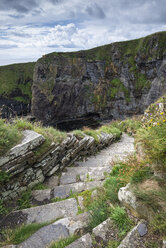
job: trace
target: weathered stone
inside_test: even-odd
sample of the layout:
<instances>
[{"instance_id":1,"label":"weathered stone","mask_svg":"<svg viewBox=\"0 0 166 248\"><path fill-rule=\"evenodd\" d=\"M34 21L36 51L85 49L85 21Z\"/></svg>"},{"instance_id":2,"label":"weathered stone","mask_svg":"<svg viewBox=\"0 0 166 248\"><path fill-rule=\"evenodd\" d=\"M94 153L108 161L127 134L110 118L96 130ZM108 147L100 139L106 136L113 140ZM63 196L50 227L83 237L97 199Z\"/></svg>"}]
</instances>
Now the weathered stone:
<instances>
[{"instance_id":1,"label":"weathered stone","mask_svg":"<svg viewBox=\"0 0 166 248\"><path fill-rule=\"evenodd\" d=\"M45 183L48 187L53 188L56 186L58 186L59 182L59 176L55 175L51 175L53 176L46 178L46 179Z\"/></svg>"},{"instance_id":2,"label":"weathered stone","mask_svg":"<svg viewBox=\"0 0 166 248\"><path fill-rule=\"evenodd\" d=\"M53 203L52 203L45 205L40 206L27 209L24 209L20 211L16 211L12 213L12 218L14 218L14 215L21 213L21 214L26 216L26 220L24 220L24 223L28 224L33 223L37 223L48 222L54 220L58 219L56 218L69 217L76 216L78 209L76 200L73 198L62 201ZM19 222L19 217L18 220Z\"/></svg>"},{"instance_id":3,"label":"weathered stone","mask_svg":"<svg viewBox=\"0 0 166 248\"><path fill-rule=\"evenodd\" d=\"M35 201L39 202L43 203L41 202L49 201L51 198L51 189L46 189L44 190L36 190L32 191L32 196Z\"/></svg>"},{"instance_id":4,"label":"weathered stone","mask_svg":"<svg viewBox=\"0 0 166 248\"><path fill-rule=\"evenodd\" d=\"M40 248L38 247L43 248L47 247L53 242L55 242L61 239L68 237L69 235L67 228L63 225L62 224L59 224L55 225L49 225L44 227L39 230L29 238L25 241L17 246L17 248Z\"/></svg>"},{"instance_id":5,"label":"weathered stone","mask_svg":"<svg viewBox=\"0 0 166 248\"><path fill-rule=\"evenodd\" d=\"M166 240L163 240L163 247L161 248L166 248Z\"/></svg>"},{"instance_id":6,"label":"weathered stone","mask_svg":"<svg viewBox=\"0 0 166 248\"><path fill-rule=\"evenodd\" d=\"M104 244L106 245L107 244L109 240L116 240L118 237L118 230L110 219L107 219L107 220L103 222L97 226L92 230L92 233L94 237L96 242L103 245ZM95 247L104 247L99 245L97 246Z\"/></svg>"},{"instance_id":7,"label":"weathered stone","mask_svg":"<svg viewBox=\"0 0 166 248\"><path fill-rule=\"evenodd\" d=\"M105 179L105 175L103 174L110 172L111 170L111 168L103 167L97 167L99 168L91 167L85 167L87 168L81 167L69 167L68 169L67 167L67 172L63 172L60 179L60 184L63 185L71 183L76 183L74 182L82 181L82 182L94 180L97 181L103 180Z\"/></svg>"},{"instance_id":8,"label":"weathered stone","mask_svg":"<svg viewBox=\"0 0 166 248\"><path fill-rule=\"evenodd\" d=\"M145 223L141 223L138 225L138 229L137 229L141 237L142 237L147 234L148 230L146 224Z\"/></svg>"},{"instance_id":9,"label":"weathered stone","mask_svg":"<svg viewBox=\"0 0 166 248\"><path fill-rule=\"evenodd\" d=\"M136 197L133 192L130 184L126 184L128 185L125 187L120 188L120 189L118 193L118 197L119 201L121 201L124 206L130 209L133 215L140 218L146 218L150 220L153 218L154 214L154 213L153 209L148 206L143 202L139 201Z\"/></svg>"},{"instance_id":10,"label":"weathered stone","mask_svg":"<svg viewBox=\"0 0 166 248\"><path fill-rule=\"evenodd\" d=\"M102 182L100 181L93 181L91 182L80 182L72 184L65 185L61 185L54 188L53 191L53 197L56 198L65 198L69 196L70 196L71 193L81 192L82 191L95 188L95 187L99 187L102 186Z\"/></svg>"},{"instance_id":11,"label":"weathered stone","mask_svg":"<svg viewBox=\"0 0 166 248\"><path fill-rule=\"evenodd\" d=\"M10 161L11 160L15 159L15 158L23 155L37 147L42 144L45 140L45 139L42 135L35 132L31 130L26 130L22 132L24 137L21 143L17 145L11 149L10 150L6 156L0 158L0 166L1 166L6 163Z\"/></svg>"},{"instance_id":12,"label":"weathered stone","mask_svg":"<svg viewBox=\"0 0 166 248\"><path fill-rule=\"evenodd\" d=\"M146 227L146 222L144 221L140 221L127 235L123 240L119 246L117 247L120 248L143 248L145 247L142 241L142 235L140 235L138 229L140 230L142 227L140 229L140 225L145 225ZM145 234L145 231L144 230L144 235L143 236L147 233L147 230ZM145 226L144 229L146 229Z\"/></svg>"},{"instance_id":13,"label":"weathered stone","mask_svg":"<svg viewBox=\"0 0 166 248\"><path fill-rule=\"evenodd\" d=\"M92 239L89 233L85 235L80 238L69 245L65 247L67 248L91 248L93 247L92 240Z\"/></svg>"},{"instance_id":14,"label":"weathered stone","mask_svg":"<svg viewBox=\"0 0 166 248\"><path fill-rule=\"evenodd\" d=\"M89 218L89 215L86 211L85 213L77 215L78 216L72 217L64 218L60 220L59 220L52 224L53 225L61 224L62 225L66 227L70 235L77 235L81 233L82 233L83 229L87 226Z\"/></svg>"}]
</instances>

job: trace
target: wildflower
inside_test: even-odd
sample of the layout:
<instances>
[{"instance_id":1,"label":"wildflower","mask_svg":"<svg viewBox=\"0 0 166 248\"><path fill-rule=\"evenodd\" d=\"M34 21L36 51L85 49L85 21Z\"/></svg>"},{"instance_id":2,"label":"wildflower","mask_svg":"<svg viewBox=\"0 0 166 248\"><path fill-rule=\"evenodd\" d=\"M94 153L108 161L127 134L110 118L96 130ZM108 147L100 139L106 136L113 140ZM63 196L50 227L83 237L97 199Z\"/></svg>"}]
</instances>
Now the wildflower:
<instances>
[{"instance_id":1,"label":"wildflower","mask_svg":"<svg viewBox=\"0 0 166 248\"><path fill-rule=\"evenodd\" d=\"M163 120L163 122L166 122L166 120Z\"/></svg>"},{"instance_id":2,"label":"wildflower","mask_svg":"<svg viewBox=\"0 0 166 248\"><path fill-rule=\"evenodd\" d=\"M161 112L160 115L163 115L164 113L165 112Z\"/></svg>"},{"instance_id":3,"label":"wildflower","mask_svg":"<svg viewBox=\"0 0 166 248\"><path fill-rule=\"evenodd\" d=\"M149 129L151 129L150 125L148 128Z\"/></svg>"},{"instance_id":4,"label":"wildflower","mask_svg":"<svg viewBox=\"0 0 166 248\"><path fill-rule=\"evenodd\" d=\"M154 119L149 120L152 122L153 120Z\"/></svg>"},{"instance_id":5,"label":"wildflower","mask_svg":"<svg viewBox=\"0 0 166 248\"><path fill-rule=\"evenodd\" d=\"M157 123L157 125L160 125L160 123Z\"/></svg>"}]
</instances>

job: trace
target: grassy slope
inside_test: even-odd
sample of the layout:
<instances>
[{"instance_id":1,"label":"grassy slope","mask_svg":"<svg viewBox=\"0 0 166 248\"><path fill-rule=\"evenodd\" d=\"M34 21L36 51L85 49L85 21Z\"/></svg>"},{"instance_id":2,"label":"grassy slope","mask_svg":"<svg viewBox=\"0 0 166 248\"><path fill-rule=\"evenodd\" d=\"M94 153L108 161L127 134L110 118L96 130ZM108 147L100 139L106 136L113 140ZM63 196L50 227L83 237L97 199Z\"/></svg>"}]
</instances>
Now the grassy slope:
<instances>
[{"instance_id":1,"label":"grassy slope","mask_svg":"<svg viewBox=\"0 0 166 248\"><path fill-rule=\"evenodd\" d=\"M27 96L27 98L31 99L31 94L32 96L31 90L33 74L33 71L35 63L32 62L30 63L15 64L4 66L0 66L0 95L11 99L11 97L9 97L12 92L18 89L20 89L22 94ZM13 98L16 100L20 101L24 101L26 100L22 98L22 96L17 95Z\"/></svg>"}]
</instances>

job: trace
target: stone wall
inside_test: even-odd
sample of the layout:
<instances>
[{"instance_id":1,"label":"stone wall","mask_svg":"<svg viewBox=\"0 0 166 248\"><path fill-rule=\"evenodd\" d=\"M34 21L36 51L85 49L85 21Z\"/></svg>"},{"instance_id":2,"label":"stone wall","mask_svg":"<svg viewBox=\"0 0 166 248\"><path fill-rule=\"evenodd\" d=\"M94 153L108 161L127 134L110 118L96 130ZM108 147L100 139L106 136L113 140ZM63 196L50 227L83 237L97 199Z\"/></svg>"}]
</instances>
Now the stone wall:
<instances>
[{"instance_id":1,"label":"stone wall","mask_svg":"<svg viewBox=\"0 0 166 248\"><path fill-rule=\"evenodd\" d=\"M6 156L0 158L0 171L4 171L10 174L9 180L4 183L0 185L0 199L3 200L12 199L18 196L21 192L25 191L29 188L33 187L58 171L64 169L64 167L72 165L75 161L87 156L94 154L98 151L112 143L117 137L110 134L102 133L99 137L99 142L95 142L94 138L86 135L82 138L70 133L66 136L69 136L60 144L56 144L52 143L47 152L39 158L35 157L36 149L46 140L43 136L35 132L30 130L23 131L24 138L20 144L14 147L10 150Z\"/></svg>"}]
</instances>

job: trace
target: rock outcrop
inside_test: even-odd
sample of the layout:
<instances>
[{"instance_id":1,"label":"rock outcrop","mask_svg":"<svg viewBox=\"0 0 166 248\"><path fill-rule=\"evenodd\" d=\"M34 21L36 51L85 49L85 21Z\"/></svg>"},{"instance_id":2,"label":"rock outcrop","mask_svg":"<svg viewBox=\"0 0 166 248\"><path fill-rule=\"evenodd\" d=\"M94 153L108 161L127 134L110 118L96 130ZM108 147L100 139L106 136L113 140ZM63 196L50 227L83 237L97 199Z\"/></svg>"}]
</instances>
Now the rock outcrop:
<instances>
[{"instance_id":1,"label":"rock outcrop","mask_svg":"<svg viewBox=\"0 0 166 248\"><path fill-rule=\"evenodd\" d=\"M32 111L37 120L44 121L42 123L60 127L62 129L71 129L86 125L94 124L95 121L122 118L136 114L143 113L146 107L166 91L166 52L165 48L166 32L161 32L136 40L121 42L111 44L89 50L69 53L52 53L44 56L37 61L34 71L34 79L32 91Z\"/></svg>"}]
</instances>

